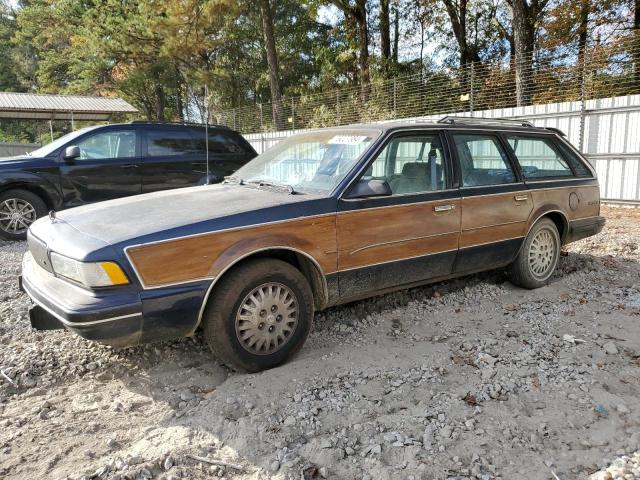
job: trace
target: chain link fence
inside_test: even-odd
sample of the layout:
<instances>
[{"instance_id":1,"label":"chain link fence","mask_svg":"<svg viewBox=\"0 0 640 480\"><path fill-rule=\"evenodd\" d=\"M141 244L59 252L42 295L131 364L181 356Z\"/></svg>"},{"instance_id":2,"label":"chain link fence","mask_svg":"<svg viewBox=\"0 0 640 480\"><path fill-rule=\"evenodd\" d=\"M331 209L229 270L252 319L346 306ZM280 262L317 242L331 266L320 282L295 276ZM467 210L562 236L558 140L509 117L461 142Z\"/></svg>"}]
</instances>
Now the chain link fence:
<instances>
[{"instance_id":1,"label":"chain link fence","mask_svg":"<svg viewBox=\"0 0 640 480\"><path fill-rule=\"evenodd\" d=\"M421 116L466 112L470 114L484 110L578 101L640 93L640 45L636 44L603 45L587 49L572 57L542 61L534 60L517 64L513 58L510 62L489 61L472 63L460 68L444 68L359 86L296 97L284 97L280 109L274 109L282 114L274 116L272 104L255 104L223 111L210 112L216 123L228 126L245 134L262 132L289 131Z\"/></svg>"}]
</instances>

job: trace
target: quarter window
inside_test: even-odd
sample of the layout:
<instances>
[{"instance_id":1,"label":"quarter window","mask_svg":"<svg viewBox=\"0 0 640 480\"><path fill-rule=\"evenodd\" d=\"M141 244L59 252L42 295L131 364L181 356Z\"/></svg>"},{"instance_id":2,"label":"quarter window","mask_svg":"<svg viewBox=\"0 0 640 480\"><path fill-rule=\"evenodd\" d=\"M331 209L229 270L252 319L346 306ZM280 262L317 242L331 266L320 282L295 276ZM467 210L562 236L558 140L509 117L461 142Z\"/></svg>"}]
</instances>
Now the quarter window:
<instances>
[{"instance_id":1,"label":"quarter window","mask_svg":"<svg viewBox=\"0 0 640 480\"><path fill-rule=\"evenodd\" d=\"M80 159L115 159L136 157L136 131L109 131L96 134L79 142L77 145L80 150Z\"/></svg>"},{"instance_id":2,"label":"quarter window","mask_svg":"<svg viewBox=\"0 0 640 480\"><path fill-rule=\"evenodd\" d=\"M473 134L454 134L453 138L460 163L463 186L482 186L514 183L516 178L507 156L497 137L489 135Z\"/></svg>"},{"instance_id":3,"label":"quarter window","mask_svg":"<svg viewBox=\"0 0 640 480\"><path fill-rule=\"evenodd\" d=\"M209 139L208 143L209 153L216 154L242 154L247 153L247 149L242 145L240 140L234 139L231 135L214 130L209 132ZM205 134L204 130L200 130L192 132L195 140L196 148L200 154L206 153Z\"/></svg>"},{"instance_id":4,"label":"quarter window","mask_svg":"<svg viewBox=\"0 0 640 480\"><path fill-rule=\"evenodd\" d=\"M558 177L573 176L573 173L569 165L549 139L541 138L532 138L524 136L511 135L507 135L507 139L517 158L524 178L529 179L552 177Z\"/></svg>"},{"instance_id":5,"label":"quarter window","mask_svg":"<svg viewBox=\"0 0 640 480\"><path fill-rule=\"evenodd\" d=\"M392 139L383 149L366 171L362 178L367 179L387 180L393 194L409 194L442 190L446 188L446 176L444 156L439 136L435 134L427 135L405 136Z\"/></svg>"}]
</instances>

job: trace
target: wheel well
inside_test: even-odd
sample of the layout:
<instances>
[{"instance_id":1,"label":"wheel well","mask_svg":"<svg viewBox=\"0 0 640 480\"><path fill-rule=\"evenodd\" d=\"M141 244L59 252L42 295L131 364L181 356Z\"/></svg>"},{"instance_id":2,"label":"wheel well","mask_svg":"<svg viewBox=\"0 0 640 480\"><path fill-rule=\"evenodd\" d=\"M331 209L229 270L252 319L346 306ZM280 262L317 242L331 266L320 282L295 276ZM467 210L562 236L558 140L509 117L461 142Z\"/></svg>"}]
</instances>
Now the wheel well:
<instances>
[{"instance_id":1,"label":"wheel well","mask_svg":"<svg viewBox=\"0 0 640 480\"><path fill-rule=\"evenodd\" d=\"M275 249L262 250L249 255L231 266L228 270L223 272L221 276L224 276L246 262L253 259L260 258L273 258L285 261L300 271L308 281L313 293L315 309L322 310L326 306L327 300L327 291L326 282L323 274L317 264L304 254L284 248L273 248ZM220 279L216 277L216 283Z\"/></svg>"},{"instance_id":2,"label":"wheel well","mask_svg":"<svg viewBox=\"0 0 640 480\"><path fill-rule=\"evenodd\" d=\"M0 189L0 193L2 193L11 190L24 190L34 194L38 196L45 204L48 210L54 209L53 202L47 193L42 189L36 186L29 184L19 184L9 184L4 186Z\"/></svg>"},{"instance_id":3,"label":"wheel well","mask_svg":"<svg viewBox=\"0 0 640 480\"><path fill-rule=\"evenodd\" d=\"M546 214L540 218L548 218L552 220L555 224L558 230L560 237L561 241L564 241L566 235L568 231L568 222L565 216L561 212L553 211L555 212L550 212Z\"/></svg>"}]
</instances>

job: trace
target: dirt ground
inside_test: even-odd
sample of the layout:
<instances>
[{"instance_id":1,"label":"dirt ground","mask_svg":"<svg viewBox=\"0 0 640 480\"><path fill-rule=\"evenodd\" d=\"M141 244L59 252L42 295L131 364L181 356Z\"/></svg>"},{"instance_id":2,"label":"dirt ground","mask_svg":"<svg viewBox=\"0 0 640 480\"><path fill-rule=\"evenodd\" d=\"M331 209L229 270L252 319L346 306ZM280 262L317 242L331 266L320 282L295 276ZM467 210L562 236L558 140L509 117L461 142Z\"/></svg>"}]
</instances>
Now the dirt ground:
<instances>
[{"instance_id":1,"label":"dirt ground","mask_svg":"<svg viewBox=\"0 0 640 480\"><path fill-rule=\"evenodd\" d=\"M202 337L120 350L93 344L64 331L36 332L30 329L27 316L28 298L17 290L16 280L25 243L0 243L0 479L84 478L109 479L165 478L290 479L311 478L366 479L640 479L640 407L640 209L603 208L608 223L600 235L569 246L550 285L532 292L517 288L506 281L503 272L491 272L367 300L316 314L314 329L302 352L287 365L258 374L235 374L216 363Z\"/></svg>"}]
</instances>

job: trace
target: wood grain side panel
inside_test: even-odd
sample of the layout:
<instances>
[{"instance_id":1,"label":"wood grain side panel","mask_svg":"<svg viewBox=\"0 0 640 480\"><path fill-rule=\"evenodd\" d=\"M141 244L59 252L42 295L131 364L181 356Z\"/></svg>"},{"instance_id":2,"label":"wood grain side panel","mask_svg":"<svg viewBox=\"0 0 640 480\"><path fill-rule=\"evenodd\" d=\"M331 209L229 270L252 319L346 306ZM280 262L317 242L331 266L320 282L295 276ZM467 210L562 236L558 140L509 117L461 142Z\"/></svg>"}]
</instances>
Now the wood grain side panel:
<instances>
[{"instance_id":1,"label":"wood grain side panel","mask_svg":"<svg viewBox=\"0 0 640 480\"><path fill-rule=\"evenodd\" d=\"M595 216L599 215L599 204L600 192L598 186L580 186L576 187L571 187L548 189L533 190L531 191L536 211L547 209L557 209L562 211L570 221L577 219ZM579 200L576 210L571 210L569 200L572 192L576 194ZM533 222L539 215L533 214L530 222Z\"/></svg>"},{"instance_id":2,"label":"wood grain side panel","mask_svg":"<svg viewBox=\"0 0 640 480\"><path fill-rule=\"evenodd\" d=\"M417 256L443 252L457 249L458 245L460 222L460 199L451 199L408 205L400 205L392 207L344 212L338 213L337 226L339 243L338 262L340 270L350 269ZM435 213L433 208L437 205L454 205L454 209L446 212Z\"/></svg>"},{"instance_id":3,"label":"wood grain side panel","mask_svg":"<svg viewBox=\"0 0 640 480\"><path fill-rule=\"evenodd\" d=\"M527 221L533 209L533 203L531 193L527 191L520 191L494 195L467 197L462 199L462 233L460 241L460 248L511 239L522 236L526 233ZM527 196L526 200L516 202L516 197L523 197Z\"/></svg>"},{"instance_id":4,"label":"wood grain side panel","mask_svg":"<svg viewBox=\"0 0 640 480\"><path fill-rule=\"evenodd\" d=\"M336 222L335 213L328 216L302 219L217 232L131 248L128 252L129 257L146 286L157 286L188 281L215 276L240 257L257 250L272 247L290 247L301 251L312 257L320 266L325 274L334 273L337 268L336 235Z\"/></svg>"}]
</instances>

